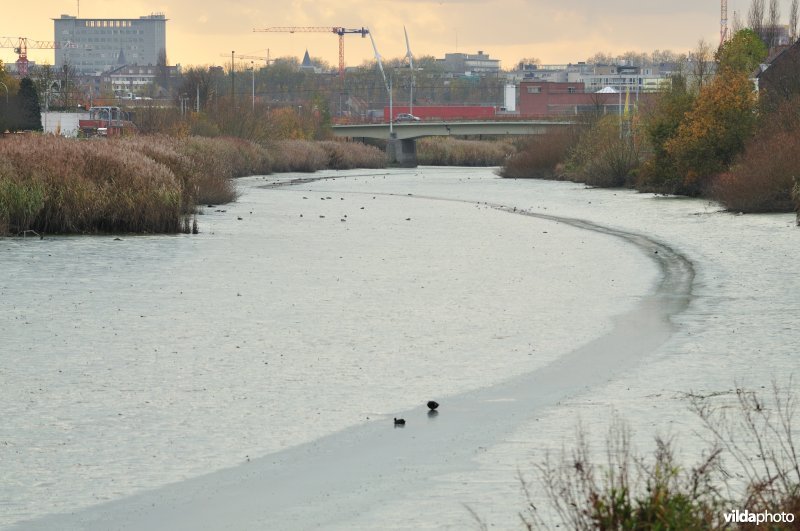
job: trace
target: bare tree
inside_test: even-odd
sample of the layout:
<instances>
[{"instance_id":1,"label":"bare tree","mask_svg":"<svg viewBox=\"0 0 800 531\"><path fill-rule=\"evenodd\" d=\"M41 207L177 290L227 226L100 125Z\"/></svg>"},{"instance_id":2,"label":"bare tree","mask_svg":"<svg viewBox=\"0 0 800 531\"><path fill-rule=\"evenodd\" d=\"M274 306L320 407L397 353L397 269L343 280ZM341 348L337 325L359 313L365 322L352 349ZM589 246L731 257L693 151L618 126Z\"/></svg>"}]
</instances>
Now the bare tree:
<instances>
[{"instance_id":1,"label":"bare tree","mask_svg":"<svg viewBox=\"0 0 800 531\"><path fill-rule=\"evenodd\" d=\"M711 69L712 49L709 43L702 39L698 42L697 48L689 54L689 59L692 69L692 73L698 90L704 86L711 74Z\"/></svg>"},{"instance_id":2,"label":"bare tree","mask_svg":"<svg viewBox=\"0 0 800 531\"><path fill-rule=\"evenodd\" d=\"M744 29L744 25L740 15L738 11L734 11L733 21L732 26L733 35ZM798 1L794 0L792 1Z\"/></svg>"},{"instance_id":3,"label":"bare tree","mask_svg":"<svg viewBox=\"0 0 800 531\"><path fill-rule=\"evenodd\" d=\"M796 42L798 38L798 0L792 0L789 13L789 29L792 43Z\"/></svg>"},{"instance_id":4,"label":"bare tree","mask_svg":"<svg viewBox=\"0 0 800 531\"><path fill-rule=\"evenodd\" d=\"M764 37L764 30L765 4L764 0L752 0L748 15L748 22L749 28L757 34L763 39Z\"/></svg>"},{"instance_id":5,"label":"bare tree","mask_svg":"<svg viewBox=\"0 0 800 531\"><path fill-rule=\"evenodd\" d=\"M777 0L770 0L768 15L768 19L766 28L767 44L769 48L776 47L779 34L780 14L780 8Z\"/></svg>"}]
</instances>

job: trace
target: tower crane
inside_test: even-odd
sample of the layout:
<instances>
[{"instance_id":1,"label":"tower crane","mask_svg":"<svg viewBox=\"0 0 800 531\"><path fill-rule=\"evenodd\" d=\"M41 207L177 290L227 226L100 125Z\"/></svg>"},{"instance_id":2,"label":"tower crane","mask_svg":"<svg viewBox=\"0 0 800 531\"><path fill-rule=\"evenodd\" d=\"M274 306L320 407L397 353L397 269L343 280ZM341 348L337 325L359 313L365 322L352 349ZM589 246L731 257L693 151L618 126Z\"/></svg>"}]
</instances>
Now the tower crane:
<instances>
[{"instance_id":1,"label":"tower crane","mask_svg":"<svg viewBox=\"0 0 800 531\"><path fill-rule=\"evenodd\" d=\"M369 33L369 29L363 27L359 29L349 29L342 27L272 27L261 29L254 29L253 32L270 32L293 33L303 33L307 32L320 33L332 33L339 36L339 77L343 79L345 66L344 59L344 35L349 34L360 34L364 39Z\"/></svg>"},{"instance_id":2,"label":"tower crane","mask_svg":"<svg viewBox=\"0 0 800 531\"><path fill-rule=\"evenodd\" d=\"M728 0L720 0L721 4L720 35L720 44L723 44L728 38Z\"/></svg>"},{"instance_id":3,"label":"tower crane","mask_svg":"<svg viewBox=\"0 0 800 531\"><path fill-rule=\"evenodd\" d=\"M50 49L73 48L78 47L74 43L68 42L36 41L23 37L0 37L0 48L13 48L14 53L18 54L18 58L16 62L18 74L22 77L28 76L28 64L27 49Z\"/></svg>"}]
</instances>

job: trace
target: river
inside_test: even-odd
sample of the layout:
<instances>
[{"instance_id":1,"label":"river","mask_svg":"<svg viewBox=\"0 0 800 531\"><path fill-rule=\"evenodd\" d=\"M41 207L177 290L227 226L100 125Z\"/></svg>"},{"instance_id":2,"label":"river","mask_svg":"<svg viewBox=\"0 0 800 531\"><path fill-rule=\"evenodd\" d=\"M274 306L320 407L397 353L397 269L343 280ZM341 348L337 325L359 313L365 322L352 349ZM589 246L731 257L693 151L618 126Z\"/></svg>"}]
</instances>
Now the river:
<instances>
[{"instance_id":1,"label":"river","mask_svg":"<svg viewBox=\"0 0 800 531\"><path fill-rule=\"evenodd\" d=\"M238 203L203 207L199 235L58 237L0 240L0 476L0 527L35 529L136 528L251 528L290 529L462 528L475 525L465 505L492 524L515 527L524 504L517 475L572 440L579 419L587 430L601 437L612 416L626 418L644 447L656 432L674 434L690 452L701 444L692 438L697 425L681 396L683 392L725 393L737 385L763 387L795 370L800 284L795 273L800 234L791 215L735 216L705 201L588 188L572 183L498 179L490 169L422 168L411 170L326 172L241 179ZM442 403L438 417L426 416L424 403L431 398ZM396 415L407 418L404 430L392 427ZM240 516L219 509L222 500Z\"/></svg>"}]
</instances>

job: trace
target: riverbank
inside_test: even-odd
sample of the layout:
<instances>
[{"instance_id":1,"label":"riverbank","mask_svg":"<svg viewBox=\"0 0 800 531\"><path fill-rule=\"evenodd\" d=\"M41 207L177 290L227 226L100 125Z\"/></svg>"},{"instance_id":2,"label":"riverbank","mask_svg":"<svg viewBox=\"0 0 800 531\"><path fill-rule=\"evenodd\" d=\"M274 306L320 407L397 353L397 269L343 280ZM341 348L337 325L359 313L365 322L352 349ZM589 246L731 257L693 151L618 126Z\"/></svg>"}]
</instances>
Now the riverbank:
<instances>
[{"instance_id":1,"label":"riverbank","mask_svg":"<svg viewBox=\"0 0 800 531\"><path fill-rule=\"evenodd\" d=\"M790 215L731 216L706 201L597 189L561 182L499 179L486 169L421 168L413 170L322 172L316 181L280 189L271 185L303 175L243 179L242 197L225 213L207 213L198 238L133 238L119 243L100 238L55 239L32 245L10 240L1 256L14 283L0 284L4 299L35 328L51 331L32 342L26 328L11 319L0 331L14 354L2 372L10 403L29 405L3 412L11 466L5 497L16 501L15 511L57 527L126 515L115 511L149 499L157 506L134 516L169 528L192 525L180 508L194 508L197 493L207 516L226 504L242 508L261 491L260 504L278 509L255 527L302 528L297 522L323 522L325 529L438 528L476 526L464 504L497 528L513 528L524 505L517 471L530 480L534 464L573 438L578 420L597 440L615 416L626 419L636 432L631 443L649 448L655 432L673 435L687 457L706 447L693 439L698 427L687 410L686 393L735 397L734 384L757 389L794 368L798 280L790 272L800 236ZM689 259L695 271L689 306L677 315L648 322L670 334L664 343L623 362L602 358L596 340L659 307L636 312L660 287L664 272L656 258L668 248ZM580 363L600 370L565 383L574 387L559 398L556 378L525 380L577 352ZM577 219L641 236L664 247L643 249L614 237L519 213ZM375 459L380 482L337 478L338 462L353 463L347 475ZM92 332L93 312L111 316L103 331ZM439 416L427 418L424 401L440 401ZM636 340L608 349L615 353L649 344ZM65 279L74 277L98 289L68 288ZM124 263L113 280L105 272L118 258ZM395 415L407 418L404 430L391 426ZM55 286L62 286L58 300L45 303ZM204 334L175 334L202 325ZM283 490L261 485L270 476ZM187 274L162 278L177 267ZM113 504L78 511L105 500ZM53 285L31 282L52 277ZM175 481L163 491L146 491Z\"/></svg>"},{"instance_id":2,"label":"riverbank","mask_svg":"<svg viewBox=\"0 0 800 531\"><path fill-rule=\"evenodd\" d=\"M43 135L26 135L0 140L0 235L34 234L141 233L179 233L187 226L186 217L195 214L198 205L227 203L236 199L236 185L231 179L248 175L266 175L273 172L316 171L324 169L378 168L386 166L385 156L376 148L361 144L340 142L280 141L265 145L234 138L143 136L112 139L80 140Z\"/></svg>"}]
</instances>

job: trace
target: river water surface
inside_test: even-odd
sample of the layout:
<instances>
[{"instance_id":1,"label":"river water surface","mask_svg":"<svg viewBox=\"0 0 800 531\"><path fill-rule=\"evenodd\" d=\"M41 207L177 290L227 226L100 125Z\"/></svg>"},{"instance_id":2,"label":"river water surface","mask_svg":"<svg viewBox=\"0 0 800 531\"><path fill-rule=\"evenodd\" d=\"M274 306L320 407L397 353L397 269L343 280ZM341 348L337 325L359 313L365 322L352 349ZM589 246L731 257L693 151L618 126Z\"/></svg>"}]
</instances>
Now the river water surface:
<instances>
[{"instance_id":1,"label":"river water surface","mask_svg":"<svg viewBox=\"0 0 800 531\"><path fill-rule=\"evenodd\" d=\"M619 191L592 190L576 184L499 179L488 169L421 169L411 170L321 172L313 182L288 183L298 175L241 179L238 203L204 208L199 235L59 237L0 241L0 527L65 528L93 519L91 507L220 470L268 461L300 463L308 444L330 450L349 437L372 440L357 430L384 430L385 448L427 439L417 426L445 426L449 407L462 423L497 403L518 401L520 410L498 409L498 415L517 415L480 442L450 426L443 436L453 451L446 465L425 462L420 477L356 486L330 506L293 497L265 528L461 528L472 523L464 503L493 525L514 526L523 504L517 474L572 439L577 421L599 435L614 414L627 418L644 444L657 432L675 433L692 450L695 422L680 397L684 391L726 392L737 384L760 387L795 370L800 285L796 272L800 232L789 215L733 216L706 202ZM578 352L589 368L599 340L619 328L620 316L638 313L669 275L665 252L688 264L680 304L662 314L665 324L634 354L600 364L593 378L574 376L581 388L564 385L554 400L526 403L521 395L537 391L520 380ZM433 397L443 404L439 418L427 418L421 405ZM402 469L422 469L422 458L408 458ZM392 417L404 415L408 429L393 430ZM60 520L60 513L78 513L79 520ZM315 515L303 503L326 508Z\"/></svg>"}]
</instances>

